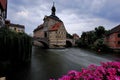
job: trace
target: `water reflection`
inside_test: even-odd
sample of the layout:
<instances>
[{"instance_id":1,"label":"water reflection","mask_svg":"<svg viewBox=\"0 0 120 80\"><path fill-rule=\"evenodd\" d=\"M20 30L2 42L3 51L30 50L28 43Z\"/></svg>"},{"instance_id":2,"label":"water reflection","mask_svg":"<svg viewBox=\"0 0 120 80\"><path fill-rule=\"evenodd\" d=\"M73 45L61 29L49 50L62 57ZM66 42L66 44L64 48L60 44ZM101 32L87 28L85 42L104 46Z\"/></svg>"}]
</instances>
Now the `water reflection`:
<instances>
[{"instance_id":1,"label":"water reflection","mask_svg":"<svg viewBox=\"0 0 120 80\"><path fill-rule=\"evenodd\" d=\"M62 60L59 56L58 58L58 55L53 53L53 52L46 50L39 51L41 50L38 48L33 50L35 50L35 53L34 51L32 52L36 54L33 54L31 69L32 67L32 73L36 73L32 75L34 75L34 78L40 78L38 79L34 79L37 80L41 80L39 79L43 80L41 79L46 80L47 80L51 77L54 76L52 77L57 76L59 75L59 71L62 71Z\"/></svg>"},{"instance_id":2,"label":"water reflection","mask_svg":"<svg viewBox=\"0 0 120 80\"><path fill-rule=\"evenodd\" d=\"M34 79L35 80L49 80L47 79L54 77L55 79L55 77L57 78L63 75L60 74L64 74L69 70L75 67L76 66L70 67L72 66L71 64L73 63L68 62L65 58L59 55L59 52L52 50L41 50L40 52L40 48L35 48L33 52L34 53L32 59L33 59L32 62L32 66L31 64L33 72L34 73L37 73L38 72L37 76L36 74L34 75L35 77L36 78L38 77L40 79ZM77 67L81 68L80 67L79 64ZM38 67L39 65L39 69ZM73 64L74 66L74 63Z\"/></svg>"}]
</instances>

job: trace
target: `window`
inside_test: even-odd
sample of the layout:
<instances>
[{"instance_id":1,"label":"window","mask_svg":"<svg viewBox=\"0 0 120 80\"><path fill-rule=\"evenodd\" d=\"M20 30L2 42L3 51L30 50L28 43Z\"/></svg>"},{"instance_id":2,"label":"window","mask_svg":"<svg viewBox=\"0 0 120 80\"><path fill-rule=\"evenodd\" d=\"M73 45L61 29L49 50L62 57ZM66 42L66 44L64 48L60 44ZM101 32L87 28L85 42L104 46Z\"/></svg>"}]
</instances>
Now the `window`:
<instances>
[{"instance_id":1,"label":"window","mask_svg":"<svg viewBox=\"0 0 120 80\"><path fill-rule=\"evenodd\" d=\"M1 12L2 12L0 8L0 14L1 16Z\"/></svg>"},{"instance_id":2,"label":"window","mask_svg":"<svg viewBox=\"0 0 120 80\"><path fill-rule=\"evenodd\" d=\"M14 28L15 32L17 28Z\"/></svg>"},{"instance_id":3,"label":"window","mask_svg":"<svg viewBox=\"0 0 120 80\"><path fill-rule=\"evenodd\" d=\"M119 39L120 37L120 32L118 35Z\"/></svg>"},{"instance_id":4,"label":"window","mask_svg":"<svg viewBox=\"0 0 120 80\"><path fill-rule=\"evenodd\" d=\"M119 46L120 45L120 41L118 41Z\"/></svg>"},{"instance_id":5,"label":"window","mask_svg":"<svg viewBox=\"0 0 120 80\"><path fill-rule=\"evenodd\" d=\"M47 32L44 33L45 37L47 37Z\"/></svg>"}]
</instances>

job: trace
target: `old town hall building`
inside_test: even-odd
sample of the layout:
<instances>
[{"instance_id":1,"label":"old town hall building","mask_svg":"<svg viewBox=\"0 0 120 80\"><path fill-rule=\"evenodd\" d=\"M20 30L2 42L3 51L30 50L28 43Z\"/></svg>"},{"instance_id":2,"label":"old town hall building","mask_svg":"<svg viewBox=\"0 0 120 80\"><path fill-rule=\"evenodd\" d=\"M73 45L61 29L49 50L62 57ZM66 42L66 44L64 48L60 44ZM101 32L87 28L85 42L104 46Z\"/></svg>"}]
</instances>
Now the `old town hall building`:
<instances>
[{"instance_id":1,"label":"old town hall building","mask_svg":"<svg viewBox=\"0 0 120 80\"><path fill-rule=\"evenodd\" d=\"M51 10L52 11L50 16L45 16L43 20L44 20L43 24L39 25L36 29L34 29L33 33L34 31L34 37L37 38L47 38L48 39L49 47L50 48L64 48L66 44L66 30L63 22L56 16L55 11L56 13L56 9L54 5L54 3Z\"/></svg>"}]
</instances>

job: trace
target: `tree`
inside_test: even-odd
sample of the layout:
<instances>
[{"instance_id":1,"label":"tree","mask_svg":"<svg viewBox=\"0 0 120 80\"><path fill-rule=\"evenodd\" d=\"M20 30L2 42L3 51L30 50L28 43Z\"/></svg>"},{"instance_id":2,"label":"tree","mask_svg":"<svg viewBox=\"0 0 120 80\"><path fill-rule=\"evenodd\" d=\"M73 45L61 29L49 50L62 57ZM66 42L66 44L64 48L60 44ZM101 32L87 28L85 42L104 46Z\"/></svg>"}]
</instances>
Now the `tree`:
<instances>
[{"instance_id":1,"label":"tree","mask_svg":"<svg viewBox=\"0 0 120 80\"><path fill-rule=\"evenodd\" d=\"M107 33L107 34L109 34L109 31L105 30L105 28L103 26L99 26L95 28L95 30L92 30L92 31L83 32L79 41L78 41L78 45L79 47L84 47L84 48L91 48L91 49L94 49L94 48L101 48L101 50L104 50L106 46L105 46L105 44L102 43L105 41L103 39L105 34ZM96 44L93 43L96 43ZM106 48L106 49L108 49ZM97 44L97 45L96 45Z\"/></svg>"},{"instance_id":2,"label":"tree","mask_svg":"<svg viewBox=\"0 0 120 80\"><path fill-rule=\"evenodd\" d=\"M83 32L80 39L77 44L78 44L78 47L85 47L83 48L87 47L87 42L86 41L87 37L87 33L85 32Z\"/></svg>"},{"instance_id":3,"label":"tree","mask_svg":"<svg viewBox=\"0 0 120 80\"><path fill-rule=\"evenodd\" d=\"M81 36L82 43L85 43L86 45L90 45L94 43L96 39L95 31L90 31L86 32L83 32Z\"/></svg>"},{"instance_id":4,"label":"tree","mask_svg":"<svg viewBox=\"0 0 120 80\"><path fill-rule=\"evenodd\" d=\"M98 38L102 38L104 35L106 31L104 27L102 26L97 27L99 28L95 28L95 33L97 37Z\"/></svg>"},{"instance_id":5,"label":"tree","mask_svg":"<svg viewBox=\"0 0 120 80\"><path fill-rule=\"evenodd\" d=\"M67 38L73 39L73 36L70 34L68 33L66 34Z\"/></svg>"},{"instance_id":6,"label":"tree","mask_svg":"<svg viewBox=\"0 0 120 80\"><path fill-rule=\"evenodd\" d=\"M9 66L18 65L24 63L26 63L30 61L31 59L32 47L32 43L31 45L32 41L32 38L25 33L19 33L12 31L6 27L2 27L1 29L0 27L0 74L3 70L3 72L8 69L11 67Z\"/></svg>"}]
</instances>

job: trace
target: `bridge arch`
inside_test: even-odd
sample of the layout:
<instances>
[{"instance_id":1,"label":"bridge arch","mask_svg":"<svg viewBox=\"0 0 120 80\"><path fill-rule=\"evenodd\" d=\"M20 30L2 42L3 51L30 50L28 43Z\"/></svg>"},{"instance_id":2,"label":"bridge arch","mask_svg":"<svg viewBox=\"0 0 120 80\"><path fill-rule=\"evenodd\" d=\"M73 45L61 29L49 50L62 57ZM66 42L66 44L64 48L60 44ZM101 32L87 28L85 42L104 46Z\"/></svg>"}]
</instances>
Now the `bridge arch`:
<instances>
[{"instance_id":1,"label":"bridge arch","mask_svg":"<svg viewBox=\"0 0 120 80\"><path fill-rule=\"evenodd\" d=\"M72 47L73 46L71 41L67 40L66 41L66 47Z\"/></svg>"},{"instance_id":2,"label":"bridge arch","mask_svg":"<svg viewBox=\"0 0 120 80\"><path fill-rule=\"evenodd\" d=\"M43 38L35 37L33 38L34 44L35 45L40 46L42 48L49 48L48 38L47 40L47 38Z\"/></svg>"},{"instance_id":3,"label":"bridge arch","mask_svg":"<svg viewBox=\"0 0 120 80\"><path fill-rule=\"evenodd\" d=\"M43 47L42 45L42 48L49 48L49 45L43 41L37 41L41 43L42 43Z\"/></svg>"}]
</instances>

